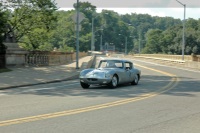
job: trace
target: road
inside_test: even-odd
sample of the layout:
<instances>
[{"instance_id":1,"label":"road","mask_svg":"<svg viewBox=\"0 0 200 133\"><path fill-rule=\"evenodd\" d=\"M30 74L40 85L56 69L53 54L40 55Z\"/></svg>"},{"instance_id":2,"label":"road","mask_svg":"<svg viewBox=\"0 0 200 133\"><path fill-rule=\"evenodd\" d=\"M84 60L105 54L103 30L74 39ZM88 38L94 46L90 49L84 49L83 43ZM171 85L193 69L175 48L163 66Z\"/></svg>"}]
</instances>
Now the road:
<instances>
[{"instance_id":1,"label":"road","mask_svg":"<svg viewBox=\"0 0 200 133\"><path fill-rule=\"evenodd\" d=\"M186 70L149 63L136 60L132 60L137 68L141 69L142 75L140 82L137 86L129 85L131 84L122 85L115 89L109 89L108 87L96 86L92 86L88 89L82 89L79 83L79 80L74 80L62 82L18 88L9 89L0 91L0 133L84 133L164 133L200 133L200 72Z\"/></svg>"}]
</instances>

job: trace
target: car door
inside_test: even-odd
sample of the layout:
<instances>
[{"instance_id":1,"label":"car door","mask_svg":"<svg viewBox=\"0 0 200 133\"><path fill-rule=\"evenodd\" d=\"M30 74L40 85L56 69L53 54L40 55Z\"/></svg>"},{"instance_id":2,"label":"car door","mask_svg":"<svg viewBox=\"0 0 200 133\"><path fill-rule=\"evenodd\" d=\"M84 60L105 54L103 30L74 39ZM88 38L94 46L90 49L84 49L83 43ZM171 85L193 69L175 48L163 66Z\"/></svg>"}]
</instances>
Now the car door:
<instances>
[{"instance_id":1,"label":"car door","mask_svg":"<svg viewBox=\"0 0 200 133\"><path fill-rule=\"evenodd\" d=\"M127 73L124 66L124 62L120 61L116 61L115 64L117 68L115 69L117 74L118 74L119 78L119 84L124 83L127 81L127 74L125 73Z\"/></svg>"},{"instance_id":2,"label":"car door","mask_svg":"<svg viewBox=\"0 0 200 133\"><path fill-rule=\"evenodd\" d=\"M124 63L125 71L125 82L131 82L132 78L131 77L131 72L132 66L130 62L126 62Z\"/></svg>"}]
</instances>

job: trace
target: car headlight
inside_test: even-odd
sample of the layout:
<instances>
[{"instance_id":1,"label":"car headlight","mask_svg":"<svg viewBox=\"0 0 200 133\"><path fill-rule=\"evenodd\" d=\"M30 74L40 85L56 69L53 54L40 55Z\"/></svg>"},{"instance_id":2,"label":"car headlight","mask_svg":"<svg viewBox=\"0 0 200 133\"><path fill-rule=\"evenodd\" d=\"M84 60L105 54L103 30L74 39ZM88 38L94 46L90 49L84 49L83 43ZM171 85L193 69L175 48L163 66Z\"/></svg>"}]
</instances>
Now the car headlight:
<instances>
[{"instance_id":1,"label":"car headlight","mask_svg":"<svg viewBox=\"0 0 200 133\"><path fill-rule=\"evenodd\" d=\"M82 72L81 71L79 76L84 76L84 73Z\"/></svg>"},{"instance_id":2,"label":"car headlight","mask_svg":"<svg viewBox=\"0 0 200 133\"><path fill-rule=\"evenodd\" d=\"M109 73L105 73L105 78L111 78L113 76Z\"/></svg>"}]
</instances>

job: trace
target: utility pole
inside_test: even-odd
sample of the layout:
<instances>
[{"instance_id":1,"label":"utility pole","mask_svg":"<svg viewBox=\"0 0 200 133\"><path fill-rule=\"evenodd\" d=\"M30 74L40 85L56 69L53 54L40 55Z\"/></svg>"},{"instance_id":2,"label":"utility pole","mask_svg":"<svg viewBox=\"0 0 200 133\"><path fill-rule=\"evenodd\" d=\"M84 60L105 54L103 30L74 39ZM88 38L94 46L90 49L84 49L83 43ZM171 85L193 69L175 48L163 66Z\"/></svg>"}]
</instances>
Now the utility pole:
<instances>
[{"instance_id":1,"label":"utility pole","mask_svg":"<svg viewBox=\"0 0 200 133\"><path fill-rule=\"evenodd\" d=\"M100 51L102 51L102 35L101 33L100 44Z\"/></svg>"},{"instance_id":2,"label":"utility pole","mask_svg":"<svg viewBox=\"0 0 200 133\"><path fill-rule=\"evenodd\" d=\"M125 38L125 55L127 55L127 35Z\"/></svg>"},{"instance_id":3,"label":"utility pole","mask_svg":"<svg viewBox=\"0 0 200 133\"><path fill-rule=\"evenodd\" d=\"M120 36L124 36L125 38L125 52L124 50L126 56L127 52L127 36L121 35L123 34L117 34Z\"/></svg>"},{"instance_id":4,"label":"utility pole","mask_svg":"<svg viewBox=\"0 0 200 133\"><path fill-rule=\"evenodd\" d=\"M91 44L91 51L93 51L94 41L94 19L92 15L92 31Z\"/></svg>"},{"instance_id":5,"label":"utility pole","mask_svg":"<svg viewBox=\"0 0 200 133\"><path fill-rule=\"evenodd\" d=\"M186 4L181 3L180 1L176 0L176 1L184 7L184 16L183 25L183 29L182 42L182 60L184 60L184 56L185 42L185 20L186 8Z\"/></svg>"},{"instance_id":6,"label":"utility pole","mask_svg":"<svg viewBox=\"0 0 200 133\"><path fill-rule=\"evenodd\" d=\"M141 32L140 30L139 37L139 43L138 48L139 46L138 50L139 48L139 53L140 55L141 47Z\"/></svg>"},{"instance_id":7,"label":"utility pole","mask_svg":"<svg viewBox=\"0 0 200 133\"><path fill-rule=\"evenodd\" d=\"M79 69L79 0L77 0L77 6L76 10L77 8L77 12L76 21L77 21L76 26L76 69Z\"/></svg>"}]
</instances>

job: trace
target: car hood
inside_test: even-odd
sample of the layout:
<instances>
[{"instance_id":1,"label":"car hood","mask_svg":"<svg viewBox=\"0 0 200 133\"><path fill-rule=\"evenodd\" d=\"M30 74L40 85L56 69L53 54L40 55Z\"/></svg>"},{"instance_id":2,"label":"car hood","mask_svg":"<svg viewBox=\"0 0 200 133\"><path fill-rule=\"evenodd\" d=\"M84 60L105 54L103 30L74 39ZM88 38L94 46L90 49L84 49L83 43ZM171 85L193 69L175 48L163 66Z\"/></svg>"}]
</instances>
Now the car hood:
<instances>
[{"instance_id":1,"label":"car hood","mask_svg":"<svg viewBox=\"0 0 200 133\"><path fill-rule=\"evenodd\" d=\"M109 70L98 68L96 69L95 69L87 73L87 75L94 74L107 73L108 71Z\"/></svg>"},{"instance_id":2,"label":"car hood","mask_svg":"<svg viewBox=\"0 0 200 133\"><path fill-rule=\"evenodd\" d=\"M83 76L86 78L100 78L105 77L106 72L107 73L111 73L109 72L113 71L113 68L98 68L96 69L87 69L81 72L80 77L84 77Z\"/></svg>"}]
</instances>

